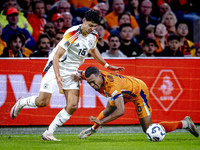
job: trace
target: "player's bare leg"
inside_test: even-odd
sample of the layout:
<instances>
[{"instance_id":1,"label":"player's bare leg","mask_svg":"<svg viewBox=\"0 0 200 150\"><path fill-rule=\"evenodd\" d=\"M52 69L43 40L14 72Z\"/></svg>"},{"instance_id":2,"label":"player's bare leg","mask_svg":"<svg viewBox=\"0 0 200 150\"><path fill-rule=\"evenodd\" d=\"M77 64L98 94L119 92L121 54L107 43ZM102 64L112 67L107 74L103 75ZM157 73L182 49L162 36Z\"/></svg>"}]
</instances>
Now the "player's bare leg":
<instances>
[{"instance_id":1,"label":"player's bare leg","mask_svg":"<svg viewBox=\"0 0 200 150\"><path fill-rule=\"evenodd\" d=\"M64 108L57 114L55 118L52 122L49 127L42 135L41 140L47 140L60 141L54 137L53 134L57 127L62 126L71 116L77 109L78 108L79 96L79 90L71 89L73 90L64 90L64 93L66 98L67 106Z\"/></svg>"},{"instance_id":2,"label":"player's bare leg","mask_svg":"<svg viewBox=\"0 0 200 150\"><path fill-rule=\"evenodd\" d=\"M35 99L35 105L38 107L44 107L48 105L50 101L52 94L50 93L44 92L40 92L39 96Z\"/></svg>"},{"instance_id":3,"label":"player's bare leg","mask_svg":"<svg viewBox=\"0 0 200 150\"><path fill-rule=\"evenodd\" d=\"M146 133L147 128L152 124L152 113L148 116L143 118L139 118L140 123L142 127L144 133Z\"/></svg>"},{"instance_id":4,"label":"player's bare leg","mask_svg":"<svg viewBox=\"0 0 200 150\"><path fill-rule=\"evenodd\" d=\"M79 90L74 90L76 89L72 90L74 89L70 90L64 90L65 95L67 103L67 107L66 105L65 109L68 113L72 115L78 108L79 96Z\"/></svg>"},{"instance_id":5,"label":"player's bare leg","mask_svg":"<svg viewBox=\"0 0 200 150\"><path fill-rule=\"evenodd\" d=\"M25 98L21 97L20 97L16 103L12 108L10 112L10 115L12 119L15 119L18 115L22 108L26 106L35 107L44 107L48 105L52 94L51 93L41 92L40 92L39 96L33 96Z\"/></svg>"}]
</instances>

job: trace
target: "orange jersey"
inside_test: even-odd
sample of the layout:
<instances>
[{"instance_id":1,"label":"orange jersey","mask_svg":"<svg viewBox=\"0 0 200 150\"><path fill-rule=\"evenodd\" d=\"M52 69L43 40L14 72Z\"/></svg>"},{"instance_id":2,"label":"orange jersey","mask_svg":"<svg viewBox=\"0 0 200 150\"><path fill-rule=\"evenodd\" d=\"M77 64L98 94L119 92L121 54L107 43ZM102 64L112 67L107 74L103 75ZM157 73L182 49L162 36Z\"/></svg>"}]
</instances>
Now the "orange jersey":
<instances>
[{"instance_id":1,"label":"orange jersey","mask_svg":"<svg viewBox=\"0 0 200 150\"><path fill-rule=\"evenodd\" d=\"M133 102L136 108L137 113L139 118L142 118L150 115L152 111L150 104L149 98L149 94L148 89L145 83L141 80L134 77L111 73L106 72L104 71L100 71L103 81L103 85L98 92L103 95L107 97L109 97L109 102L111 106L115 106L115 99L116 99L121 96L123 96L124 101L125 105L127 102ZM82 74L82 78L85 79L86 79L83 72Z\"/></svg>"},{"instance_id":2,"label":"orange jersey","mask_svg":"<svg viewBox=\"0 0 200 150\"><path fill-rule=\"evenodd\" d=\"M114 100L120 96L123 96L125 102L129 102L131 101L140 94L141 89L140 85L141 81L142 83L144 82L136 78L129 76L120 75L116 73L117 74L107 72L105 71L100 71L101 74L104 81L104 85L102 86L98 92L103 95L107 97L109 97ZM83 79L85 79L84 75L82 75Z\"/></svg>"}]
</instances>

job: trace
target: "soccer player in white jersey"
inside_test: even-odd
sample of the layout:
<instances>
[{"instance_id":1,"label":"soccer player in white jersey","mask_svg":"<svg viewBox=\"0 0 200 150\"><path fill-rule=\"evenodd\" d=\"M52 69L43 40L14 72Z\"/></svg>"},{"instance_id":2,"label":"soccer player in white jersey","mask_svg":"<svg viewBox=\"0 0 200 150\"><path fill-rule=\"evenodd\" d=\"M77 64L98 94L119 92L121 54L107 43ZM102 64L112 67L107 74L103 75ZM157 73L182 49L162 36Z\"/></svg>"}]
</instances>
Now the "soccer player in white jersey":
<instances>
[{"instance_id":1,"label":"soccer player in white jersey","mask_svg":"<svg viewBox=\"0 0 200 150\"><path fill-rule=\"evenodd\" d=\"M95 30L100 20L99 11L91 9L86 12L81 25L74 26L68 29L65 33L62 39L52 52L46 65L43 72L43 78L41 82L40 91L39 96L35 96L24 98L19 98L15 105L12 108L10 114L12 119L16 118L21 110L24 106L39 107L44 107L48 105L52 94L55 90L57 85L58 85L60 91L62 90L66 98L67 106L60 111L55 118L46 131L41 135L41 140L48 140L59 141L52 135L58 126L62 126L71 116L78 108L79 96L79 82L75 81L72 81L72 77L69 75L77 73L79 67L83 64L85 57L89 52L99 63L107 68L107 69L120 71L124 70L124 67L118 67L107 64L105 60L101 56L96 48L96 44L98 40L98 36Z\"/></svg>"}]
</instances>

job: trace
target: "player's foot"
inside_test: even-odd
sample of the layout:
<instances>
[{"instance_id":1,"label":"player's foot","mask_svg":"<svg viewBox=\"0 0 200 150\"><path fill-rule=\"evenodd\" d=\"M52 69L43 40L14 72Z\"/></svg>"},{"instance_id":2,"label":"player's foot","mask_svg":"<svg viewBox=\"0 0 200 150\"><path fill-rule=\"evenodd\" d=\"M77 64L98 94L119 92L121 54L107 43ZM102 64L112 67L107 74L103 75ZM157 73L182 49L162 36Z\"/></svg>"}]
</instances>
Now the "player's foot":
<instances>
[{"instance_id":1,"label":"player's foot","mask_svg":"<svg viewBox=\"0 0 200 150\"><path fill-rule=\"evenodd\" d=\"M97 131L91 127L91 128L86 129L82 131L79 135L80 140L81 139L84 139L93 134Z\"/></svg>"},{"instance_id":2,"label":"player's foot","mask_svg":"<svg viewBox=\"0 0 200 150\"><path fill-rule=\"evenodd\" d=\"M60 140L55 138L52 133L51 133L47 130L42 134L41 139L41 140L54 141L62 141Z\"/></svg>"},{"instance_id":3,"label":"player's foot","mask_svg":"<svg viewBox=\"0 0 200 150\"><path fill-rule=\"evenodd\" d=\"M193 122L191 118L192 117L187 116L182 120L184 120L188 123L188 127L187 130L196 137L200 136L199 135L197 128Z\"/></svg>"},{"instance_id":4,"label":"player's foot","mask_svg":"<svg viewBox=\"0 0 200 150\"><path fill-rule=\"evenodd\" d=\"M21 98L22 99L24 98L22 97L21 96L12 108L10 112L10 116L13 120L14 119L16 118L23 107L23 106L20 105Z\"/></svg>"}]
</instances>

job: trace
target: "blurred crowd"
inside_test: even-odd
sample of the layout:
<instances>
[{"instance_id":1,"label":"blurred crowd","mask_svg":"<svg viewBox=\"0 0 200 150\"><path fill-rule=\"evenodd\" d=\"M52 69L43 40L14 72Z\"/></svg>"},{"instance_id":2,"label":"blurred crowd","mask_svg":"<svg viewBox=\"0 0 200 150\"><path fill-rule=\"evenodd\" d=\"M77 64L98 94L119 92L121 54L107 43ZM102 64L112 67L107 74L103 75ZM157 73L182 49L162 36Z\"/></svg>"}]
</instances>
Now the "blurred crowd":
<instances>
[{"instance_id":1,"label":"blurred crowd","mask_svg":"<svg viewBox=\"0 0 200 150\"><path fill-rule=\"evenodd\" d=\"M62 38L66 30L73 26L81 24L85 12L90 9L95 9L99 11L101 16L100 24L97 26L98 38L97 47L103 58L116 57L200 57L200 38L198 43L193 43L193 34L192 25L194 20L200 19L200 3L196 0L1 0L3 5L0 6L0 57L47 57Z\"/></svg>"}]
</instances>

